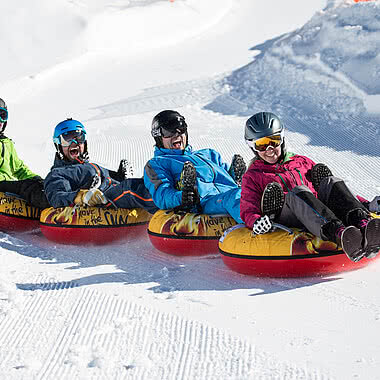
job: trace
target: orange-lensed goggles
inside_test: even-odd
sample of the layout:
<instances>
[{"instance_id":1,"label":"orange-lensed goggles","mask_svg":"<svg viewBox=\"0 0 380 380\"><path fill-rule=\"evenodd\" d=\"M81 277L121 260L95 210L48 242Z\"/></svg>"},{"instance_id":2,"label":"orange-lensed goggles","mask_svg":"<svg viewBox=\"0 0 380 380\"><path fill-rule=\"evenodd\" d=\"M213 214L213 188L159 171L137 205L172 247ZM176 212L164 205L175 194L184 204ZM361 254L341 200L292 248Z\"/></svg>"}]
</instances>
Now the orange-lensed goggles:
<instances>
[{"instance_id":1,"label":"orange-lensed goggles","mask_svg":"<svg viewBox=\"0 0 380 380\"><path fill-rule=\"evenodd\" d=\"M247 144L254 150L258 152L262 152L266 151L269 147L276 148L282 144L284 137L283 133L279 133L281 134L277 134L265 137L255 140L247 140Z\"/></svg>"}]
</instances>

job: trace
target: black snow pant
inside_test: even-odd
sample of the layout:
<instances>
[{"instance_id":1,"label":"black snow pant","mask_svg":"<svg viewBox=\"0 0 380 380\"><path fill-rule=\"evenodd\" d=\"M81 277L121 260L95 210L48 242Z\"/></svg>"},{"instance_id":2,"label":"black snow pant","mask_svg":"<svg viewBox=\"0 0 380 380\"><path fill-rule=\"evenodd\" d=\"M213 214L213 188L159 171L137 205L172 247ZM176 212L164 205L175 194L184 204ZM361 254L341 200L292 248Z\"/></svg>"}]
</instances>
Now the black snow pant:
<instances>
[{"instance_id":1,"label":"black snow pant","mask_svg":"<svg viewBox=\"0 0 380 380\"><path fill-rule=\"evenodd\" d=\"M50 207L44 192L44 183L42 178L38 176L32 178L23 180L7 181L0 181L0 192L5 192L14 194L25 200L29 204L35 207L42 209Z\"/></svg>"},{"instance_id":2,"label":"black snow pant","mask_svg":"<svg viewBox=\"0 0 380 380\"><path fill-rule=\"evenodd\" d=\"M295 187L285 195L285 201L281 213L274 221L290 227L305 228L314 235L323 239L334 241L336 240L335 233L337 228L343 225L347 226L352 225L358 226L360 221L364 218L368 217L368 213L366 209L362 204L351 192L343 181L336 177L331 176L322 180L318 194L318 198L316 198L308 187L304 185ZM324 225L328 228L323 229Z\"/></svg>"},{"instance_id":3,"label":"black snow pant","mask_svg":"<svg viewBox=\"0 0 380 380\"><path fill-rule=\"evenodd\" d=\"M119 208L143 208L147 210L151 214L155 213L158 209L154 203L150 194L146 187L145 187L143 178L128 178L116 185L112 186L104 192L105 197Z\"/></svg>"}]
</instances>

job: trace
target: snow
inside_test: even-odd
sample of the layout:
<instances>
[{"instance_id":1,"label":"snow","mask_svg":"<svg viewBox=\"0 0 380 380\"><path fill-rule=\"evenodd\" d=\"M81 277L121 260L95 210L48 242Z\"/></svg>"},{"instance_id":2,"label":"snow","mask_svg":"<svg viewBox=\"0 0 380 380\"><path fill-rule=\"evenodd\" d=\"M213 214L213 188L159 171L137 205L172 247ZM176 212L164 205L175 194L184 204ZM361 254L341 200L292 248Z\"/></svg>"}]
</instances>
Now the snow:
<instances>
[{"instance_id":1,"label":"snow","mask_svg":"<svg viewBox=\"0 0 380 380\"><path fill-rule=\"evenodd\" d=\"M254 113L265 110L277 113L286 123L289 149L329 165L333 172L345 179L353 191L370 199L380 192L378 147L380 143L379 122L380 2L355 2L351 0L278 1L226 0L119 0L22 1L1 3L0 43L3 48L0 98L7 100L10 117L6 133L15 141L18 153L33 170L45 176L52 163L54 148L51 140L54 126L69 115L80 120L87 126L91 159L115 169L121 157L132 160L138 176L154 150L149 126L154 114L164 109L176 109L184 115L190 127L190 142L195 148L215 147L228 162L236 152L249 160L252 154L242 139L245 120ZM51 243L38 232L21 234L0 233L0 379L379 379L380 324L379 262L356 271L321 277L291 279L246 277L227 269L219 255L191 258L170 256L154 250L148 238L100 247L68 246Z\"/></svg>"}]
</instances>

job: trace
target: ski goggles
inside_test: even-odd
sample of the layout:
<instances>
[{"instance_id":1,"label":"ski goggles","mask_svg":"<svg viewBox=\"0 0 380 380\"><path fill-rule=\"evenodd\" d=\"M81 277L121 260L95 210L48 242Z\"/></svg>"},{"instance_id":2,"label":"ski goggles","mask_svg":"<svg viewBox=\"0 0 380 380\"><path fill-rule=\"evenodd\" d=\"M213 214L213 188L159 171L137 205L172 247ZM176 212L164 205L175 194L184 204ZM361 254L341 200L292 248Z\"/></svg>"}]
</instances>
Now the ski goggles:
<instances>
[{"instance_id":1,"label":"ski goggles","mask_svg":"<svg viewBox=\"0 0 380 380\"><path fill-rule=\"evenodd\" d=\"M73 143L77 144L84 143L86 140L86 135L83 131L79 130L80 131L69 131L64 133L59 136L61 146L69 146Z\"/></svg>"},{"instance_id":2,"label":"ski goggles","mask_svg":"<svg viewBox=\"0 0 380 380\"><path fill-rule=\"evenodd\" d=\"M187 132L187 127L186 125L182 125L177 128L173 129L170 129L170 130L163 127L161 127L161 136L165 138L170 138L177 135L182 135L182 134Z\"/></svg>"},{"instance_id":3,"label":"ski goggles","mask_svg":"<svg viewBox=\"0 0 380 380\"><path fill-rule=\"evenodd\" d=\"M7 109L0 107L0 122L4 123L5 122L8 120L8 113Z\"/></svg>"},{"instance_id":4,"label":"ski goggles","mask_svg":"<svg viewBox=\"0 0 380 380\"><path fill-rule=\"evenodd\" d=\"M274 149L281 145L282 144L284 139L284 136L283 131L282 133L269 136L260 138L261 139L253 140L247 140L247 142L248 146L252 148L255 151L260 152L264 152L270 147Z\"/></svg>"}]
</instances>

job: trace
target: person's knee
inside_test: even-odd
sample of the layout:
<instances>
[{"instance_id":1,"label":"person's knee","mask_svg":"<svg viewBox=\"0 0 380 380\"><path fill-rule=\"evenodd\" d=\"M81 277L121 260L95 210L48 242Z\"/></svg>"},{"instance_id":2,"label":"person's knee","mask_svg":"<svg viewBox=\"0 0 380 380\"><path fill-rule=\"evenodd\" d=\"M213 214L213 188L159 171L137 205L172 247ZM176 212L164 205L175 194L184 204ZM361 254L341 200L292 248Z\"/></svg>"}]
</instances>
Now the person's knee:
<instances>
[{"instance_id":1,"label":"person's knee","mask_svg":"<svg viewBox=\"0 0 380 380\"><path fill-rule=\"evenodd\" d=\"M300 185L295 187L290 191L285 194L285 199L284 204L289 205L296 201L300 198L304 198L302 196L303 193L307 196L311 194L312 194L312 192L307 186L303 185Z\"/></svg>"},{"instance_id":2,"label":"person's knee","mask_svg":"<svg viewBox=\"0 0 380 380\"><path fill-rule=\"evenodd\" d=\"M337 177L331 176L324 178L321 182L318 193L318 198L325 203L327 202L330 197L333 188L337 185L344 182L343 180Z\"/></svg>"},{"instance_id":3,"label":"person's knee","mask_svg":"<svg viewBox=\"0 0 380 380\"><path fill-rule=\"evenodd\" d=\"M302 192L307 192L312 193L312 191L305 185L300 185L295 187L287 194L291 194L296 195Z\"/></svg>"}]
</instances>

